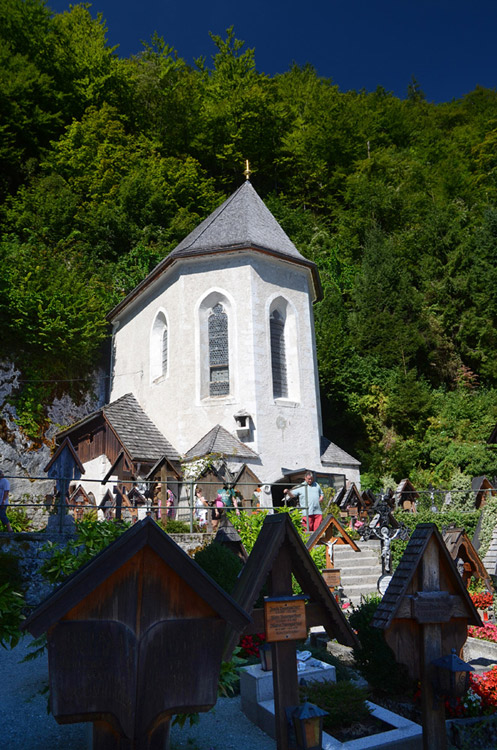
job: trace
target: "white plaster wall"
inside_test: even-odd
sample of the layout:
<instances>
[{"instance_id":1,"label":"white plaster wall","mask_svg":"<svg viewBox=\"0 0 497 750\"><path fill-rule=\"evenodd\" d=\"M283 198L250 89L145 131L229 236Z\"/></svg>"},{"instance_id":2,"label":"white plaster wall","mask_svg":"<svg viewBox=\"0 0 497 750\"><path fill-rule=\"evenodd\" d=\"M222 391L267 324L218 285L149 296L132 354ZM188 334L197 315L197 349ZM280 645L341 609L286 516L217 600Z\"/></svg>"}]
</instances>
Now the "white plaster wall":
<instances>
[{"instance_id":1,"label":"white plaster wall","mask_svg":"<svg viewBox=\"0 0 497 750\"><path fill-rule=\"evenodd\" d=\"M103 498L109 486L103 486L100 481L89 481L92 479L104 477L112 466L106 456L103 454L83 464L86 473L76 483L81 485L87 492L92 492L95 496L97 507Z\"/></svg>"},{"instance_id":2,"label":"white plaster wall","mask_svg":"<svg viewBox=\"0 0 497 750\"><path fill-rule=\"evenodd\" d=\"M260 455L261 464L250 463L263 482L270 482L280 477L283 469L321 468L319 445L321 426L317 365L309 274L307 268L249 251L190 259L176 264L131 306L124 312L115 330L111 401L131 391L146 412L177 450L184 454L218 422L235 435L234 414L243 408L251 415L255 428L245 443ZM202 397L201 364L206 355L199 318L202 299L217 294L222 295L229 318L230 362L230 395L225 397ZM286 299L291 314L293 331L287 352L287 364L291 378L290 398L274 400L272 393L269 318L271 304L278 296ZM152 382L150 372L150 337L155 316L162 309L169 323L169 354L167 376Z\"/></svg>"}]
</instances>

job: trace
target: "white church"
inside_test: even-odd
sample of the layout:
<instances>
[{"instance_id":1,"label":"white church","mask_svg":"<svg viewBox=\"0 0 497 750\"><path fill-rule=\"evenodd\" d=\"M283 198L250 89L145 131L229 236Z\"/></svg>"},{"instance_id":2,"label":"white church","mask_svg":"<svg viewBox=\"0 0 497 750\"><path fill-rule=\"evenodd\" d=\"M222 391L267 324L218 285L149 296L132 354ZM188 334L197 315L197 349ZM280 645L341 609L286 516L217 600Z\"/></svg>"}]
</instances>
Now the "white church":
<instances>
[{"instance_id":1,"label":"white church","mask_svg":"<svg viewBox=\"0 0 497 750\"><path fill-rule=\"evenodd\" d=\"M156 268L107 315L113 329L110 403L58 434L58 442L69 436L85 469L85 477L126 477L148 476L161 461L176 469L182 461L215 453L222 456L232 477L244 467L262 483L273 483L312 468L322 483L338 487L348 482L360 483L360 462L323 437L313 314L313 305L322 295L317 265L302 256L257 194L248 180L178 245Z\"/></svg>"}]
</instances>

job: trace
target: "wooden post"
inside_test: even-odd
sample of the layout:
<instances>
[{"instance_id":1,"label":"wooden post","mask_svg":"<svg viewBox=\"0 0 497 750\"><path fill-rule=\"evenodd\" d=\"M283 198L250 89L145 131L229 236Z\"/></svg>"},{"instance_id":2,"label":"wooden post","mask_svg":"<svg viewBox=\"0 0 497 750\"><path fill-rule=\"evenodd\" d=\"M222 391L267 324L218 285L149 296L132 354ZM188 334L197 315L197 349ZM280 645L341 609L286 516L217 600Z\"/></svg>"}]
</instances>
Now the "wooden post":
<instances>
[{"instance_id":1,"label":"wooden post","mask_svg":"<svg viewBox=\"0 0 497 750\"><path fill-rule=\"evenodd\" d=\"M442 632L440 623L423 624L421 631L421 649L422 653L421 674L421 699L422 709L423 743L424 750L445 750L447 745L446 739L445 712L443 700L437 700L434 693L433 680L433 673L435 668L431 665L432 661L442 656ZM440 591L440 575L438 550L433 537L428 544L422 563L422 591Z\"/></svg>"},{"instance_id":2,"label":"wooden post","mask_svg":"<svg viewBox=\"0 0 497 750\"><path fill-rule=\"evenodd\" d=\"M296 650L295 641L272 642L273 679L275 714L277 750L288 750L288 728L286 714L286 707L299 705L299 694ZM271 571L269 587L271 596L292 596L292 566L289 548L283 547L279 552Z\"/></svg>"},{"instance_id":3,"label":"wooden post","mask_svg":"<svg viewBox=\"0 0 497 750\"><path fill-rule=\"evenodd\" d=\"M160 517L162 518L164 514L163 520L167 523L167 513L168 509L167 502L167 468L165 462L160 471L161 482L160 487L161 511Z\"/></svg>"}]
</instances>

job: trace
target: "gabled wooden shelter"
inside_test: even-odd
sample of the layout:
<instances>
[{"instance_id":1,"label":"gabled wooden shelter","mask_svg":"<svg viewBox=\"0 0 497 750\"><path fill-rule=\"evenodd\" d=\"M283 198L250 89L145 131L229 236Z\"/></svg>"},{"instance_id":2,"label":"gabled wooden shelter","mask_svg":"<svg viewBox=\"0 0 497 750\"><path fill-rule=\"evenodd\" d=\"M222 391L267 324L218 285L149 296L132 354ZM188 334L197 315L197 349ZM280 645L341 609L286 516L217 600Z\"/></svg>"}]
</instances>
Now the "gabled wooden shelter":
<instances>
[{"instance_id":1,"label":"gabled wooden shelter","mask_svg":"<svg viewBox=\"0 0 497 750\"><path fill-rule=\"evenodd\" d=\"M395 490L395 499L397 507L410 512L416 512L416 503L419 498L419 494L415 489L413 483L407 478L403 478Z\"/></svg>"},{"instance_id":2,"label":"gabled wooden shelter","mask_svg":"<svg viewBox=\"0 0 497 750\"><path fill-rule=\"evenodd\" d=\"M69 507L69 512L72 513L76 521L82 520L87 510L92 510L96 511L96 503L95 498L92 494L87 492L80 484L71 491L67 503Z\"/></svg>"},{"instance_id":3,"label":"gabled wooden shelter","mask_svg":"<svg viewBox=\"0 0 497 750\"><path fill-rule=\"evenodd\" d=\"M437 527L433 524L418 524L412 534L403 556L377 609L372 624L384 630L386 640L397 655L400 662L406 664L413 677L419 677L417 661L420 644L420 629L426 623L436 622L440 624L444 649L448 654L453 647L458 654L467 638L467 624L481 626L481 621L463 581ZM425 575L429 575L425 560L429 552L432 567L438 570L438 580L430 587L419 583ZM435 614L429 612L431 606L436 610Z\"/></svg>"},{"instance_id":4,"label":"gabled wooden shelter","mask_svg":"<svg viewBox=\"0 0 497 750\"><path fill-rule=\"evenodd\" d=\"M295 637L295 625L303 626L304 635L312 625L323 625L330 637L348 646L358 645L356 637L318 570L292 522L288 512L267 516L247 562L240 575L232 596L253 618L253 624L242 632L266 632L271 643L272 656L276 736L278 750L288 750L288 731L286 708L299 704L299 693ZM269 637L269 606L281 607L280 631L277 637ZM239 638L239 633L228 627L224 652L225 658L231 654ZM306 604L292 594L292 573L296 578L308 600ZM270 600L265 599L267 622L264 609L255 606L266 584Z\"/></svg>"},{"instance_id":5,"label":"gabled wooden shelter","mask_svg":"<svg viewBox=\"0 0 497 750\"><path fill-rule=\"evenodd\" d=\"M146 518L131 528L86 565L72 575L29 616L22 627L37 637L47 632L48 644L51 710L58 723L94 721L93 746L99 750L114 748L157 748L166 746L168 720L176 713L208 710L215 704L224 632L228 623L236 632L244 628L250 618L152 519Z\"/></svg>"},{"instance_id":6,"label":"gabled wooden shelter","mask_svg":"<svg viewBox=\"0 0 497 750\"><path fill-rule=\"evenodd\" d=\"M474 503L477 510L483 509L484 506L488 497L497 495L497 490L493 483L485 476L479 476L472 479L471 486L472 491L474 494Z\"/></svg>"},{"instance_id":7,"label":"gabled wooden shelter","mask_svg":"<svg viewBox=\"0 0 497 750\"><path fill-rule=\"evenodd\" d=\"M322 573L324 579L332 592L340 585L340 569L335 568L333 555L334 545L348 545L355 551L360 552L359 547L336 518L330 513L322 522L318 528L311 536L306 543L306 547L309 551L319 544L325 545L326 562L326 566Z\"/></svg>"},{"instance_id":8,"label":"gabled wooden shelter","mask_svg":"<svg viewBox=\"0 0 497 750\"><path fill-rule=\"evenodd\" d=\"M281 558L285 558L285 565L289 565L290 573L294 575L303 590L310 598L306 606L307 626L322 625L330 637L345 645L352 646L357 645L356 638L334 597L330 593L328 588L292 522L288 513L278 513L266 517L258 537L245 566L240 575L232 596L253 618L253 622L243 633L255 633L264 631L264 622L263 609L254 607L266 582L275 571ZM230 633L227 638L224 656L229 656L236 645L238 637L236 633Z\"/></svg>"},{"instance_id":9,"label":"gabled wooden shelter","mask_svg":"<svg viewBox=\"0 0 497 750\"><path fill-rule=\"evenodd\" d=\"M309 551L314 548L317 544L322 544L326 545L326 568L333 568L334 564L332 558L329 553L329 547L331 544L344 545L348 545L355 551L360 552L360 548L356 543L349 535L346 530L334 516L330 513L322 522L316 531L314 531L307 541L306 547Z\"/></svg>"},{"instance_id":10,"label":"gabled wooden shelter","mask_svg":"<svg viewBox=\"0 0 497 750\"><path fill-rule=\"evenodd\" d=\"M423 733L423 748L446 748L446 733L444 703L436 694L435 683L437 671L436 662L443 657L449 657L454 649L456 656L460 654L467 637L467 625L481 626L481 621L463 581L435 524L419 524L413 532L403 556L379 605L372 621L373 626L383 629L387 644L392 648L398 662L407 666L411 678L420 680Z\"/></svg>"},{"instance_id":11,"label":"gabled wooden shelter","mask_svg":"<svg viewBox=\"0 0 497 750\"><path fill-rule=\"evenodd\" d=\"M492 581L478 553L463 528L449 528L444 530L443 535L444 541L451 556L459 570L460 565L462 569L462 578L467 588L473 576L478 581L482 581L489 592L494 592Z\"/></svg>"},{"instance_id":12,"label":"gabled wooden shelter","mask_svg":"<svg viewBox=\"0 0 497 750\"><path fill-rule=\"evenodd\" d=\"M246 563L248 559L248 554L242 542L242 540L238 532L229 519L226 513L221 518L218 530L214 539L215 542L224 545L240 558L243 563Z\"/></svg>"}]
</instances>

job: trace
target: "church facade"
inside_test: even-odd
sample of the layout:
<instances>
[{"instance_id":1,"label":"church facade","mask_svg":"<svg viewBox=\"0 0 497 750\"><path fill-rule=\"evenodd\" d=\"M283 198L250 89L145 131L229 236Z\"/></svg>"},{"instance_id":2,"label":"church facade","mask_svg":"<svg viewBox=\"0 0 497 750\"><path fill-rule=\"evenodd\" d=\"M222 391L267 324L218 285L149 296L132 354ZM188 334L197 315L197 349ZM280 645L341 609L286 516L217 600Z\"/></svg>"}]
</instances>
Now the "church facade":
<instances>
[{"instance_id":1,"label":"church facade","mask_svg":"<svg viewBox=\"0 0 497 750\"><path fill-rule=\"evenodd\" d=\"M179 244L108 316L113 329L110 404L132 394L149 419L180 456L195 459L209 449L221 448L233 472L245 463L266 484L306 467L325 475L342 475L344 479L359 484L359 462L322 436L313 306L322 294L317 266L301 255L247 180L241 187Z\"/></svg>"}]
</instances>

